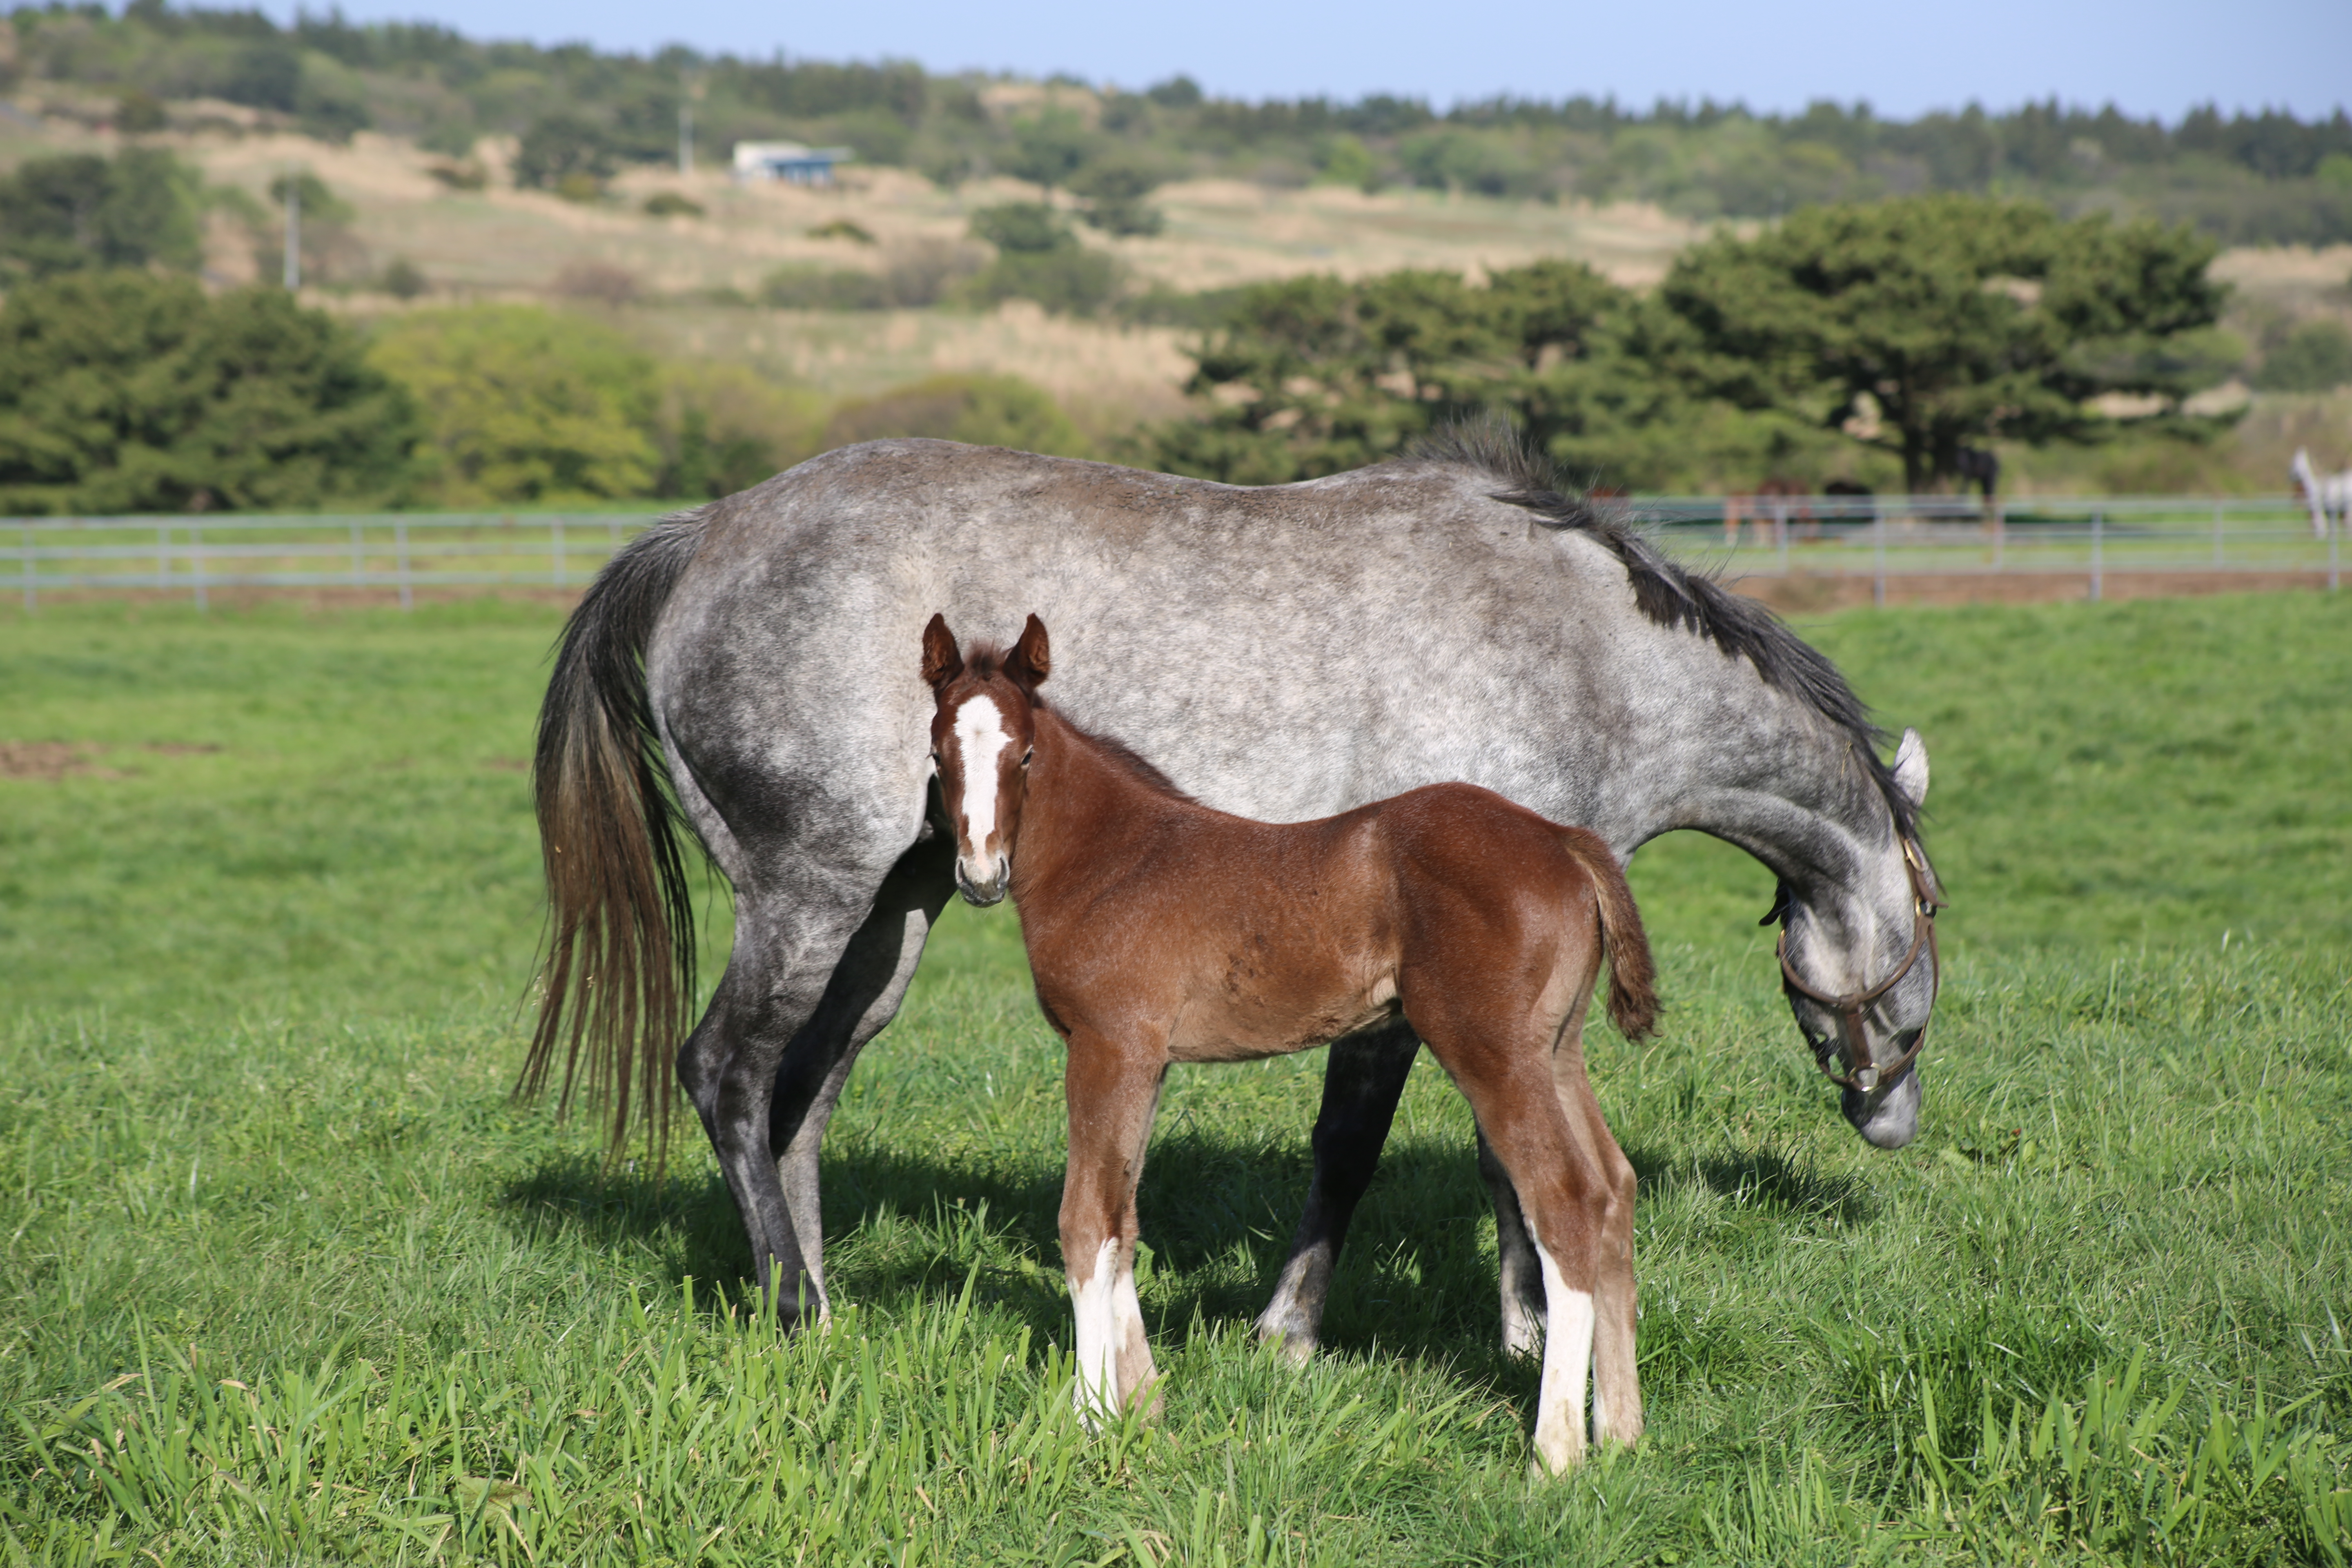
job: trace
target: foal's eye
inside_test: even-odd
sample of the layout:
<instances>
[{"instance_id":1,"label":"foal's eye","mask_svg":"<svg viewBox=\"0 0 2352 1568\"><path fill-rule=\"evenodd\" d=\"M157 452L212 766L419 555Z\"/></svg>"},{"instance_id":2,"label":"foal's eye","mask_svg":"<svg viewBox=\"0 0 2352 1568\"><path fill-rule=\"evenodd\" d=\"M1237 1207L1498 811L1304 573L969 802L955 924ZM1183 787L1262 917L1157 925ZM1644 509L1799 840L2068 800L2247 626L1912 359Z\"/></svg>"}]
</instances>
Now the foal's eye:
<instances>
[{"instance_id":1,"label":"foal's eye","mask_svg":"<svg viewBox=\"0 0 2352 1568\"><path fill-rule=\"evenodd\" d=\"M1034 746L1025 750L1020 763L1021 766L1025 769L1030 765L1034 753Z\"/></svg>"}]
</instances>

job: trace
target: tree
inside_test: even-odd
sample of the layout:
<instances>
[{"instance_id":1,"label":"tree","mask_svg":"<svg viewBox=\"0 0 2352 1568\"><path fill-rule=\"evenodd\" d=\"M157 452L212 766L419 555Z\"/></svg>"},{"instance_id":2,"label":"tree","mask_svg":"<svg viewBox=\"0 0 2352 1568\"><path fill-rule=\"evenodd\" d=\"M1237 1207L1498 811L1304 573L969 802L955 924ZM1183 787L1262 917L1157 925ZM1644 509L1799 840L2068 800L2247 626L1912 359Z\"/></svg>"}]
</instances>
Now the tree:
<instances>
[{"instance_id":1,"label":"tree","mask_svg":"<svg viewBox=\"0 0 2352 1568\"><path fill-rule=\"evenodd\" d=\"M2040 205L1950 195L1906 198L1874 205L1803 209L1753 240L1723 235L1679 258L1660 291L1665 303L1696 334L1689 367L1698 390L1749 410L1772 410L1819 428L1838 429L1899 457L1913 491L1946 483L1957 473L1960 447L1999 437L2034 443L2093 437L2107 424L2087 403L2103 393L2156 394L2176 401L2194 389L2198 355L2177 353L2184 334L2215 321L2226 291L2206 275L2216 246L2189 231L2140 223L2118 227L2103 215L2067 223Z\"/></svg>"},{"instance_id":2,"label":"tree","mask_svg":"<svg viewBox=\"0 0 2352 1568\"><path fill-rule=\"evenodd\" d=\"M574 496L630 497L651 494L663 464L654 438L660 392L654 363L619 333L597 323L527 306L482 306L412 313L387 326L370 356L376 366L405 385L426 412L426 481L444 501L461 505Z\"/></svg>"},{"instance_id":3,"label":"tree","mask_svg":"<svg viewBox=\"0 0 2352 1568\"><path fill-rule=\"evenodd\" d=\"M1057 313L1092 315L1109 303L1118 293L1123 271L1116 257L1084 247L1057 211L1041 203L1011 203L981 209L972 217L971 235L994 246L999 253L994 262L960 286L956 293L969 304L991 305L1011 298L1029 299Z\"/></svg>"},{"instance_id":4,"label":"tree","mask_svg":"<svg viewBox=\"0 0 2352 1568\"><path fill-rule=\"evenodd\" d=\"M1165 222L1160 211L1147 205L1144 199L1167 178L1159 164L1128 152L1089 163L1070 179L1069 189L1088 203L1083 216L1088 225L1113 235L1148 237L1160 233Z\"/></svg>"},{"instance_id":5,"label":"tree","mask_svg":"<svg viewBox=\"0 0 2352 1568\"><path fill-rule=\"evenodd\" d=\"M1013 122L1013 151L1004 163L1005 173L1038 185L1048 197L1054 188L1066 184L1090 159L1093 142L1078 115L1067 109L1051 107L1035 116Z\"/></svg>"},{"instance_id":6,"label":"tree","mask_svg":"<svg viewBox=\"0 0 2352 1568\"><path fill-rule=\"evenodd\" d=\"M1205 419L1162 429L1155 457L1164 466L1237 482L1276 482L1328 474L1393 456L1413 438L1453 418L1498 408L1542 444L1582 429L1570 390L1605 336L1603 322L1630 305L1629 296L1580 263L1550 261L1496 272L1479 288L1449 272L1408 270L1355 281L1311 276L1247 289L1202 346L1190 391L1204 399Z\"/></svg>"},{"instance_id":7,"label":"tree","mask_svg":"<svg viewBox=\"0 0 2352 1568\"><path fill-rule=\"evenodd\" d=\"M62 154L28 159L0 181L0 273L40 277L88 268L135 268L155 265L193 270L201 256L195 204L198 178L167 151L128 147L111 161L91 154Z\"/></svg>"},{"instance_id":8,"label":"tree","mask_svg":"<svg viewBox=\"0 0 2352 1568\"><path fill-rule=\"evenodd\" d=\"M18 287L0 309L0 508L16 511L124 511L306 507L395 494L405 480L416 416L407 395L366 363L362 342L348 327L273 289L243 289L208 300L193 281L133 271L82 271Z\"/></svg>"},{"instance_id":9,"label":"tree","mask_svg":"<svg viewBox=\"0 0 2352 1568\"><path fill-rule=\"evenodd\" d=\"M513 178L518 187L538 187L570 195L594 195L616 170L616 156L610 140L602 127L579 116L561 111L541 117L521 136L513 165Z\"/></svg>"}]
</instances>

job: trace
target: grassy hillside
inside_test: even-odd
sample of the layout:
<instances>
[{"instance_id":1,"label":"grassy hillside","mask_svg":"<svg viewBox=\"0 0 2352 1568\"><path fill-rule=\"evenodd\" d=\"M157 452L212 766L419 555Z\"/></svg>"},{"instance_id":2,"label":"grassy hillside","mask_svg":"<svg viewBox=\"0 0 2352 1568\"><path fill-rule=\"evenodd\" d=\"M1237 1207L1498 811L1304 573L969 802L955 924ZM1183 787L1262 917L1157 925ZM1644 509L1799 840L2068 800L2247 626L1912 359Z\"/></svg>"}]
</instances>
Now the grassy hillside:
<instances>
[{"instance_id":1,"label":"grassy hillside","mask_svg":"<svg viewBox=\"0 0 2352 1568\"><path fill-rule=\"evenodd\" d=\"M1492 1241L1459 1098L1423 1064L1334 1292L1328 1356L1294 1373L1246 1342L1303 1192L1319 1058L1175 1077L1144 1185L1145 1306L1170 1384L1164 1421L1091 1439L1067 1415L1066 1310L1054 1233L1061 1137L1057 1052L1027 995L1009 915L951 914L901 1017L860 1067L827 1149L827 1227L843 1321L784 1345L740 1313L740 1228L698 1139L683 1142L666 1184L634 1164L602 1177L589 1131L506 1102L539 908L522 758L553 613L488 602L395 615L65 608L0 618L0 1531L30 1561L1394 1562L2339 1561L2352 1542L2345 1119L2352 1110L2352 815L2335 779L2351 741L2352 619L2339 598L2280 597L1854 614L1810 628L1890 721L1919 724L1935 757L1930 845L1954 897L1920 1142L1893 1155L1865 1150L1839 1121L1771 984L1764 872L1722 847L1680 835L1643 850L1633 870L1664 963L1666 1030L1638 1050L1595 1028L1595 1085L1638 1169L1648 1445L1560 1485L1525 1479L1534 1371L1496 1353Z\"/></svg>"}]
</instances>

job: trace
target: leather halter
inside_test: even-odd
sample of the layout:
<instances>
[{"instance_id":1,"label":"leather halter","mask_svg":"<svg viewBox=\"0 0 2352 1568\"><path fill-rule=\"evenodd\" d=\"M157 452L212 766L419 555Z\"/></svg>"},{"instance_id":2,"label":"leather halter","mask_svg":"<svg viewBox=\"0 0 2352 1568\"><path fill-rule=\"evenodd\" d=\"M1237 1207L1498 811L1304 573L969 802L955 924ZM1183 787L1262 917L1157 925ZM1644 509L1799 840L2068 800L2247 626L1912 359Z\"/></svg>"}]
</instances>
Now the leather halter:
<instances>
[{"instance_id":1,"label":"leather halter","mask_svg":"<svg viewBox=\"0 0 2352 1568\"><path fill-rule=\"evenodd\" d=\"M1933 917L1942 906L1916 840L1906 837L1901 841L1905 865L1913 893L1915 930L1908 952L1894 971L1872 987L1838 996L1817 991L1798 975L1788 959L1786 923L1776 943L1776 955L1787 989L1821 1005L1839 1020L1841 1038L1816 1054L1817 1066L1832 1083L1864 1095L1898 1078L1912 1063L1924 1045L1927 1026L1923 1022L1910 1047L1895 1062L1881 1067L1870 1059L1864 1013L1910 973L1923 951L1929 954L1936 990L1941 985ZM1842 1074L1831 1066L1832 1055L1843 1055L1845 1071ZM1786 898L1773 914L1785 920Z\"/></svg>"}]
</instances>

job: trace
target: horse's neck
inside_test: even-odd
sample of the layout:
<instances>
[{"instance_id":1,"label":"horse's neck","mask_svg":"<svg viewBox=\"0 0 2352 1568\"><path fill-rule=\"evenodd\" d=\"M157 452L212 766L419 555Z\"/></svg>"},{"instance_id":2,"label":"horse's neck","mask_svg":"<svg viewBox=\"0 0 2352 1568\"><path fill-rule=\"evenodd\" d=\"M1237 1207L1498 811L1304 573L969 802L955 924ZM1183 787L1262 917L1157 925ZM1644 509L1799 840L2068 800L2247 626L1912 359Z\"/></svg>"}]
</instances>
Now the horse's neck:
<instances>
[{"instance_id":1,"label":"horse's neck","mask_svg":"<svg viewBox=\"0 0 2352 1568\"><path fill-rule=\"evenodd\" d=\"M1631 834L1609 836L1621 856L1657 834L1682 827L1702 831L1746 849L1774 873L1817 922L1828 947L1851 955L1858 974L1890 947L1899 949L1911 934L1912 889L1893 813L1855 740L1790 699L1774 694L1760 729L1752 692L1726 699L1720 724L1697 727L1721 738L1712 743L1687 746L1645 761L1643 795L1653 808Z\"/></svg>"},{"instance_id":2,"label":"horse's neck","mask_svg":"<svg viewBox=\"0 0 2352 1568\"><path fill-rule=\"evenodd\" d=\"M1034 712L1034 748L1013 862L1013 889L1017 900L1043 889L1064 889L1070 877L1087 868L1124 864L1125 857L1103 852L1121 838L1144 831L1169 815L1207 810L1192 803L1174 799L1150 784L1054 710L1041 708Z\"/></svg>"}]
</instances>

